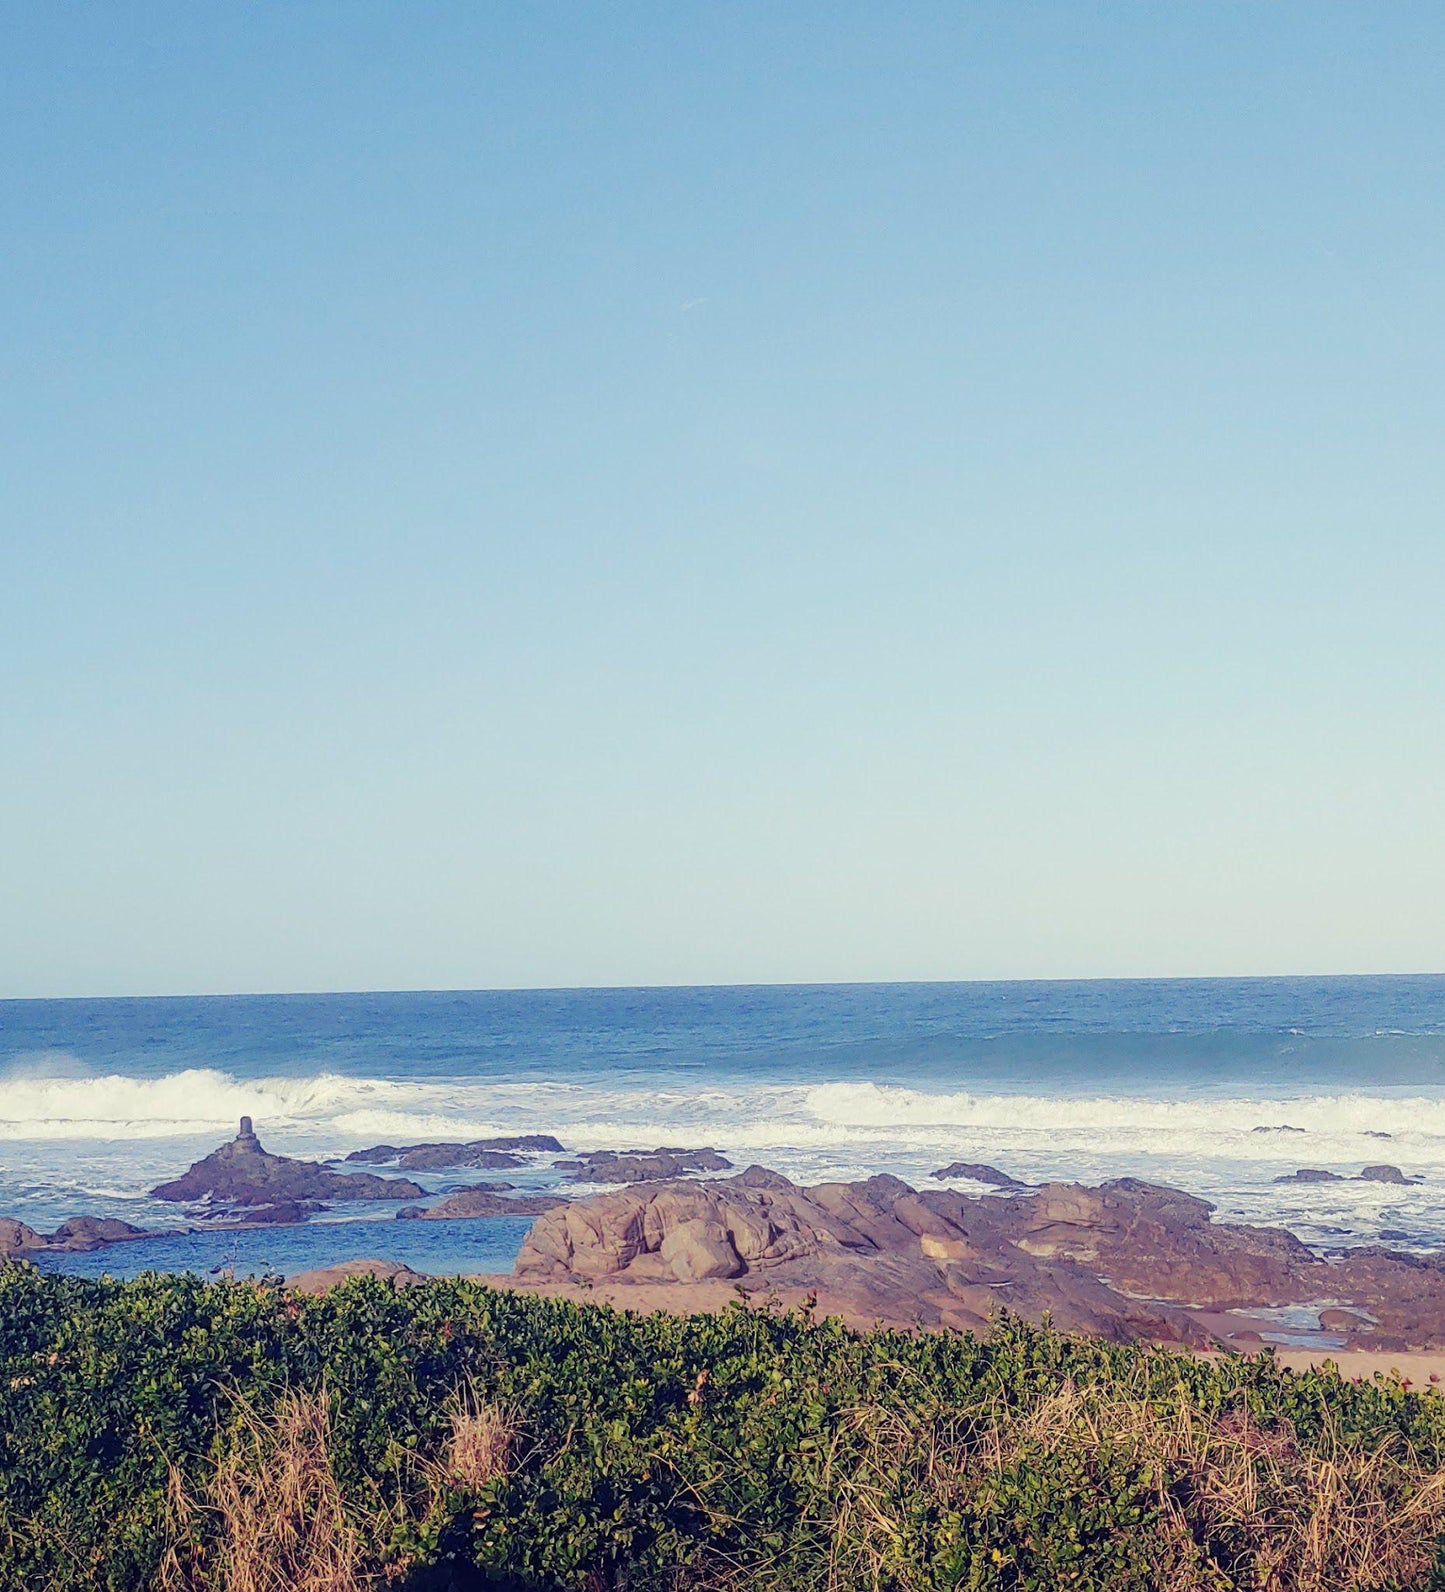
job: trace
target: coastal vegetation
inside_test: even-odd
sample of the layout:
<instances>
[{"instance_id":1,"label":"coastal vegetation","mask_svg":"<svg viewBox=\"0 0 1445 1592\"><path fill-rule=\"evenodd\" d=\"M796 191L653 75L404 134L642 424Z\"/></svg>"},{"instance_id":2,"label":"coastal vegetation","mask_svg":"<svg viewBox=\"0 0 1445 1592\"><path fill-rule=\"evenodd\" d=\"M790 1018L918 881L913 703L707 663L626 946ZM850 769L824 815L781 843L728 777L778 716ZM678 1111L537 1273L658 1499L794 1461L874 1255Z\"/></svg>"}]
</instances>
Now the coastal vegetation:
<instances>
[{"instance_id":1,"label":"coastal vegetation","mask_svg":"<svg viewBox=\"0 0 1445 1592\"><path fill-rule=\"evenodd\" d=\"M128 1282L56 1276L16 1262L0 1266L0 1587L117 1592L355 1592L362 1588L742 1592L928 1591L1224 1592L1234 1587L1303 1592L1444 1587L1437 1548L1445 1525L1445 1399L1383 1379L1352 1383L1332 1373L1289 1374L1267 1357L1209 1359L1000 1319L990 1334L854 1332L810 1312L736 1306L712 1316L642 1316L445 1280L403 1288L366 1276L311 1298L278 1285L150 1275Z\"/></svg>"}]
</instances>

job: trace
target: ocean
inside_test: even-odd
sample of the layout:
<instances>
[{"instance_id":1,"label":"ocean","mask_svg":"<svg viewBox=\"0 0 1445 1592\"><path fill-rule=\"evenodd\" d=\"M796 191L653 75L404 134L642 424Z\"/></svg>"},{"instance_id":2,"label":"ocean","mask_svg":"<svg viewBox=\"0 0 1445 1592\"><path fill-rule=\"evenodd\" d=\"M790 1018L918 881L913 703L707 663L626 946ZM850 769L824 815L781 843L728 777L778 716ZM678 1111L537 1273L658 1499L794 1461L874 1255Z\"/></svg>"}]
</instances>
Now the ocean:
<instances>
[{"instance_id":1,"label":"ocean","mask_svg":"<svg viewBox=\"0 0 1445 1592\"><path fill-rule=\"evenodd\" d=\"M1151 980L394 993L0 1002L0 1212L45 1229L73 1214L115 1215L145 1227L175 1226L179 1212L146 1193L230 1136L246 1113L269 1150L323 1159L374 1143L548 1131L572 1149L713 1145L741 1167L758 1161L805 1183L889 1171L916 1182L952 1159L992 1163L1027 1181L1137 1176L1203 1194L1229 1219L1282 1224L1322 1248L1374 1241L1420 1251L1445 1246L1445 976ZM354 1255L383 1255L435 1272L509 1270L528 1220L396 1223L392 1206L333 1210L301 1228L148 1240L83 1255L44 1257L47 1267L124 1276L145 1269L297 1270ZM563 1176L544 1156L506 1179L528 1190L558 1186ZM1366 1163L1392 1163L1416 1180L1405 1186L1351 1180ZM1279 1184L1273 1179L1302 1166L1344 1173L1341 1183ZM434 1189L498 1174L452 1173L417 1179Z\"/></svg>"}]
</instances>

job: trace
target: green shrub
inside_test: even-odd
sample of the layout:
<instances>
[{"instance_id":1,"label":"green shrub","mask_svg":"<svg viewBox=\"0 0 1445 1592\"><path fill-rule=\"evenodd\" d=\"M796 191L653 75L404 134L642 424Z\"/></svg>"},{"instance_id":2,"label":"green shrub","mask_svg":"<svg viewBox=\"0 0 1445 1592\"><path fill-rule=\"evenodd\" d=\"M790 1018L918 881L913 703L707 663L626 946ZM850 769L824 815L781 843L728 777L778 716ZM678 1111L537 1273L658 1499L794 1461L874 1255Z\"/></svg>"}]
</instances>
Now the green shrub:
<instances>
[{"instance_id":1,"label":"green shrub","mask_svg":"<svg viewBox=\"0 0 1445 1592\"><path fill-rule=\"evenodd\" d=\"M124 1283L52 1276L16 1264L0 1266L0 1588L130 1591L240 1586L226 1556L261 1529L234 1520L285 1490L264 1468L288 1464L317 1498L340 1500L328 1541L352 1544L358 1580L317 1579L311 1585L475 1585L643 1592L729 1586L797 1592L850 1588L1142 1591L1258 1587L1284 1592L1425 1586L1445 1510L1445 1400L1382 1379L1354 1385L1332 1374L1290 1375L1268 1358L1212 1361L1077 1338L1003 1318L991 1335L852 1333L833 1321L742 1307L705 1317L636 1316L444 1280L402 1291L364 1277L312 1299L261 1286L155 1275ZM295 1504L286 1553L305 1555L308 1504ZM294 1567L276 1585L301 1585Z\"/></svg>"}]
</instances>

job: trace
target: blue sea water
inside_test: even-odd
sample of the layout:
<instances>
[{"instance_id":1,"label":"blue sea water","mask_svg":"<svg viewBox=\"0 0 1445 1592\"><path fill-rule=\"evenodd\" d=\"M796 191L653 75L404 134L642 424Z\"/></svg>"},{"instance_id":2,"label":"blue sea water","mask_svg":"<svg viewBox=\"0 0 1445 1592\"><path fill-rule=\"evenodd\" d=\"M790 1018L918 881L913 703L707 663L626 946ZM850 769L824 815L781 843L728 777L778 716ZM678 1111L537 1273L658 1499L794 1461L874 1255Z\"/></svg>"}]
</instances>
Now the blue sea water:
<instances>
[{"instance_id":1,"label":"blue sea water","mask_svg":"<svg viewBox=\"0 0 1445 1592\"><path fill-rule=\"evenodd\" d=\"M43 1227L82 1211L173 1227L179 1214L146 1192L230 1135L240 1114L251 1114L268 1148L322 1159L371 1143L551 1131L572 1149L711 1143L741 1165L760 1161L805 1182L888 1170L916 1181L950 1159L992 1162L1025 1179L1142 1176L1204 1193L1230 1218L1283 1223L1321 1247L1380 1239L1415 1249L1445 1245L1445 976L1298 979L1107 981L418 993L0 1002L0 1212ZM526 1222L393 1223L390 1208L340 1206L300 1231L150 1241L52 1262L79 1270L272 1265L286 1272L360 1253L385 1254L434 1271L507 1269ZM1393 1163L1418 1180L1404 1187L1370 1183L1279 1185L1272 1179L1301 1165L1353 1173L1372 1161ZM508 1177L527 1189L558 1184L549 1156ZM422 1179L438 1190L468 1174Z\"/></svg>"}]
</instances>

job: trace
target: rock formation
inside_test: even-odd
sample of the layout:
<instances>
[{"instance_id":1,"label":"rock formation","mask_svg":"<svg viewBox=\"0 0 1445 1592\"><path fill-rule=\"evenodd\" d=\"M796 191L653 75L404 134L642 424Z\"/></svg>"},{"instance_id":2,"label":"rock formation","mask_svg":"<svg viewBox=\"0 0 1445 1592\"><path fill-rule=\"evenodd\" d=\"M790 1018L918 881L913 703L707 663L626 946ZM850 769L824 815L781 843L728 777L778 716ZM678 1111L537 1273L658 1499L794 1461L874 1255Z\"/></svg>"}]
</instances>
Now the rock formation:
<instances>
[{"instance_id":1,"label":"rock formation","mask_svg":"<svg viewBox=\"0 0 1445 1592\"><path fill-rule=\"evenodd\" d=\"M250 1118L242 1118L238 1136L192 1166L182 1177L152 1189L153 1197L169 1201L206 1201L238 1208L275 1206L279 1203L316 1200L383 1200L416 1198L424 1192L419 1185L406 1179L383 1178L369 1173L347 1174L334 1171L320 1165L267 1153L252 1130Z\"/></svg>"},{"instance_id":2,"label":"rock formation","mask_svg":"<svg viewBox=\"0 0 1445 1592\"><path fill-rule=\"evenodd\" d=\"M1354 1179L1347 1179L1341 1174L1331 1171L1314 1168L1302 1168L1292 1173L1279 1176L1273 1180L1276 1184L1293 1183L1332 1183L1350 1180L1375 1182L1398 1185L1407 1185L1420 1179L1407 1177L1398 1167L1386 1164L1367 1165Z\"/></svg>"},{"instance_id":3,"label":"rock formation","mask_svg":"<svg viewBox=\"0 0 1445 1592\"><path fill-rule=\"evenodd\" d=\"M893 1176L799 1188L767 1169L752 1168L739 1176L715 1182L670 1181L596 1195L550 1211L534 1223L515 1265L518 1282L677 1286L721 1279L795 1298L814 1292L821 1308L853 1320L982 1328L1000 1305L1035 1320L1046 1312L1065 1329L1199 1345L1220 1335L1220 1312L1313 1303L1354 1315L1351 1339L1389 1351L1445 1343L1445 1262L1370 1248L1327 1262L1285 1230L1216 1223L1207 1201L1127 1177L1095 1187L1051 1183L1028 1195L970 1197L948 1190L917 1191Z\"/></svg>"},{"instance_id":4,"label":"rock formation","mask_svg":"<svg viewBox=\"0 0 1445 1592\"><path fill-rule=\"evenodd\" d=\"M0 1218L0 1258L9 1258L42 1252L88 1252L110 1244L166 1235L150 1232L118 1219L81 1216L67 1219L51 1234L41 1234L26 1224L10 1218Z\"/></svg>"},{"instance_id":5,"label":"rock formation","mask_svg":"<svg viewBox=\"0 0 1445 1592\"><path fill-rule=\"evenodd\" d=\"M988 1164L956 1161L931 1173L931 1177L938 1180L964 1178L999 1188L1020 1189L1031 1186Z\"/></svg>"},{"instance_id":6,"label":"rock formation","mask_svg":"<svg viewBox=\"0 0 1445 1592\"><path fill-rule=\"evenodd\" d=\"M430 1207L405 1206L396 1213L398 1219L421 1219L434 1220L537 1216L565 1203L561 1197L544 1195L507 1197L485 1186L456 1189Z\"/></svg>"},{"instance_id":7,"label":"rock formation","mask_svg":"<svg viewBox=\"0 0 1445 1592\"><path fill-rule=\"evenodd\" d=\"M455 1168L494 1169L524 1165L523 1157L515 1152L563 1152L563 1145L551 1135L514 1135L471 1141L431 1142L402 1146L380 1145L352 1152L346 1157L346 1161L370 1164L394 1164L402 1170L429 1170Z\"/></svg>"},{"instance_id":8,"label":"rock formation","mask_svg":"<svg viewBox=\"0 0 1445 1592\"><path fill-rule=\"evenodd\" d=\"M306 1294L319 1294L355 1276L374 1276L389 1281L394 1288L409 1287L429 1280L426 1275L415 1271L401 1263L373 1258L359 1258L294 1275L286 1282L289 1290Z\"/></svg>"},{"instance_id":9,"label":"rock formation","mask_svg":"<svg viewBox=\"0 0 1445 1592\"><path fill-rule=\"evenodd\" d=\"M609 1183L633 1183L675 1178L691 1173L732 1170L732 1163L711 1147L692 1149L673 1147L662 1147L649 1151L600 1151L581 1154L571 1161L557 1164L570 1170L573 1181Z\"/></svg>"}]
</instances>

